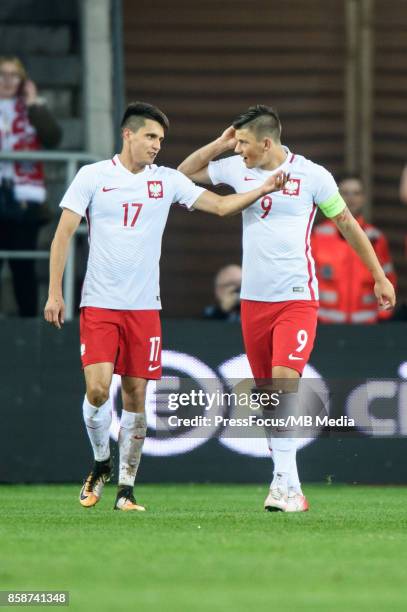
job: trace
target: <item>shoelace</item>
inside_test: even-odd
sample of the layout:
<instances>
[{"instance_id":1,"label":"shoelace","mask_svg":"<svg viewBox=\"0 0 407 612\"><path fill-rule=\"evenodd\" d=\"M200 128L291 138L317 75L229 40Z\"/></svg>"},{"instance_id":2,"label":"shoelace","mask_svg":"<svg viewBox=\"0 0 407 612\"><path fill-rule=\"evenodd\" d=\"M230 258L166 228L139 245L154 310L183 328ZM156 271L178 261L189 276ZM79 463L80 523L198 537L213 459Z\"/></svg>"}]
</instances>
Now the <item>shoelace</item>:
<instances>
[{"instance_id":1,"label":"shoelace","mask_svg":"<svg viewBox=\"0 0 407 612\"><path fill-rule=\"evenodd\" d=\"M281 500L284 496L283 492L278 488L274 488L276 489L272 490L272 497L273 497L278 500Z\"/></svg>"}]
</instances>

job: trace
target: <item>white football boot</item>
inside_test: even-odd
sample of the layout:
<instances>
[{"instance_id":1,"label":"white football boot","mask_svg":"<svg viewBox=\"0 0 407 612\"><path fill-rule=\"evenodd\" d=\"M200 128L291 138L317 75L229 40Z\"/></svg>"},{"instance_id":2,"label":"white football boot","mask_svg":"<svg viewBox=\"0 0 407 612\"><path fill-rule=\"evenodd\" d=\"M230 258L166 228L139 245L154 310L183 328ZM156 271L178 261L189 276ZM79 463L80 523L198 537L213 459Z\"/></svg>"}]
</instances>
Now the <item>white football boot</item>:
<instances>
[{"instance_id":1,"label":"white football boot","mask_svg":"<svg viewBox=\"0 0 407 612\"><path fill-rule=\"evenodd\" d=\"M285 511L288 512L305 512L309 510L309 505L307 500L305 496L301 493L299 493L293 489L289 489L287 500L287 505Z\"/></svg>"},{"instance_id":2,"label":"white football boot","mask_svg":"<svg viewBox=\"0 0 407 612\"><path fill-rule=\"evenodd\" d=\"M287 512L288 493L282 489L278 487L271 487L267 496L264 503L264 509L271 512L280 511Z\"/></svg>"}]
</instances>

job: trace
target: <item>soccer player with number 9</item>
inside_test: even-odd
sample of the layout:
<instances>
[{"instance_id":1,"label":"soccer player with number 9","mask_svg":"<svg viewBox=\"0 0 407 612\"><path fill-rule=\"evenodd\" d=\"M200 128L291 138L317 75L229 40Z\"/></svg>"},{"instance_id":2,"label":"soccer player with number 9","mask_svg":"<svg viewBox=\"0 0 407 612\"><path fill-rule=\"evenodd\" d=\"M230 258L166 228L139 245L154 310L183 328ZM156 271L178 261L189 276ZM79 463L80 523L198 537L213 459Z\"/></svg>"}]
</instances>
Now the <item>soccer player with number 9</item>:
<instances>
[{"instance_id":1,"label":"soccer player with number 9","mask_svg":"<svg viewBox=\"0 0 407 612\"><path fill-rule=\"evenodd\" d=\"M316 333L318 302L318 286L310 242L311 230L318 208L332 220L372 273L375 281L375 294L381 307L388 309L395 305L395 295L393 287L386 277L367 237L347 208L333 177L325 168L291 151L281 143L281 124L277 112L268 106L258 105L250 108L236 119L217 139L193 153L181 163L178 169L196 182L209 185L228 184L238 193L244 193L274 174L282 171L289 175L285 186L271 196L267 194L243 212L243 252L241 306L243 337L247 355L257 386L264 391L281 391L280 397L279 414L296 416L299 412L298 399L298 381L311 354ZM308 503L302 492L298 475L296 459L297 438L283 437L276 427L265 430L274 463L274 475L264 506L266 510L295 512L308 510ZM216 157L232 149L236 155L214 161ZM265 409L265 416L269 417L272 411Z\"/></svg>"},{"instance_id":2,"label":"soccer player with number 9","mask_svg":"<svg viewBox=\"0 0 407 612\"><path fill-rule=\"evenodd\" d=\"M189 209L194 209L221 216L235 215L258 199L284 186L287 178L284 172L268 178L247 193L221 197L196 185L179 171L153 164L170 123L167 118L157 107L139 102L128 105L121 124L123 143L122 152L110 159L85 166L80 169L64 196L60 205L63 210L51 248L49 297L45 307L45 319L59 329L63 325L65 308L62 292L62 278L70 241L82 218L86 216L89 234L89 257L82 293L80 319L81 354L86 384L86 393L83 404L83 415L96 462L80 492L80 504L85 507L92 507L99 501L105 483L110 479L111 469L109 434L112 412L109 394L113 373L121 374L123 407L119 433L119 486L114 509L125 511L145 511L134 499L133 489L146 433L145 398L147 380L161 378L161 345L159 271L162 237L171 205L177 202Z\"/></svg>"}]
</instances>

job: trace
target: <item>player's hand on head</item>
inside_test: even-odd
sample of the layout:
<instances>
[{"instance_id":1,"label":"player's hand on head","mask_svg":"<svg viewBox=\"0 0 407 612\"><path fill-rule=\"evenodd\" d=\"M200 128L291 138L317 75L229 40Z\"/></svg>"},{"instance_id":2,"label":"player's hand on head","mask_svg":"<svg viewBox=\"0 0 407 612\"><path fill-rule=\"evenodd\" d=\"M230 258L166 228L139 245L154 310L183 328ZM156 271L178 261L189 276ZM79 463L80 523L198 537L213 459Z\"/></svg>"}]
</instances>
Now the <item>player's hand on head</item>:
<instances>
[{"instance_id":1,"label":"player's hand on head","mask_svg":"<svg viewBox=\"0 0 407 612\"><path fill-rule=\"evenodd\" d=\"M376 282L374 286L374 292L378 301L380 308L387 310L394 308L396 301L395 291L393 286L391 282L385 277L384 278Z\"/></svg>"},{"instance_id":2,"label":"player's hand on head","mask_svg":"<svg viewBox=\"0 0 407 612\"><path fill-rule=\"evenodd\" d=\"M224 143L226 147L226 144L228 149L234 149L237 143L235 135L235 129L233 126L229 126L221 135L219 139L223 143Z\"/></svg>"},{"instance_id":3,"label":"player's hand on head","mask_svg":"<svg viewBox=\"0 0 407 612\"><path fill-rule=\"evenodd\" d=\"M281 171L267 178L267 179L263 184L264 195L274 192L282 190L285 186L289 178L289 174L282 171Z\"/></svg>"},{"instance_id":4,"label":"player's hand on head","mask_svg":"<svg viewBox=\"0 0 407 612\"><path fill-rule=\"evenodd\" d=\"M45 306L44 311L44 316L45 320L59 329L61 329L64 322L65 314L65 305L64 301L62 297L59 298L49 297Z\"/></svg>"}]
</instances>

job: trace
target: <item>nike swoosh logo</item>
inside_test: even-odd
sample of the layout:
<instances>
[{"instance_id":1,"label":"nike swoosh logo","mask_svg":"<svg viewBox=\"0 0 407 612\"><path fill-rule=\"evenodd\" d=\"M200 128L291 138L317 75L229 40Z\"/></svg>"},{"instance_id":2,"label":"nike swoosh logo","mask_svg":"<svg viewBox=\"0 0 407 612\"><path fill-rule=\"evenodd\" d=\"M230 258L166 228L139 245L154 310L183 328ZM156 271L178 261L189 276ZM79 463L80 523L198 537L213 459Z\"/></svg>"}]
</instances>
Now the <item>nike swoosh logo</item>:
<instances>
[{"instance_id":1,"label":"nike swoosh logo","mask_svg":"<svg viewBox=\"0 0 407 612\"><path fill-rule=\"evenodd\" d=\"M82 488L80 495L80 499L83 500L87 499L88 496L86 495L84 495L84 489Z\"/></svg>"},{"instance_id":2,"label":"nike swoosh logo","mask_svg":"<svg viewBox=\"0 0 407 612\"><path fill-rule=\"evenodd\" d=\"M245 181L249 181L256 180L255 178L245 177L244 178Z\"/></svg>"},{"instance_id":3,"label":"nike swoosh logo","mask_svg":"<svg viewBox=\"0 0 407 612\"><path fill-rule=\"evenodd\" d=\"M303 360L303 358L294 356L291 354L288 356L289 360Z\"/></svg>"},{"instance_id":4,"label":"nike swoosh logo","mask_svg":"<svg viewBox=\"0 0 407 612\"><path fill-rule=\"evenodd\" d=\"M156 366L152 366L150 365L148 369L148 371L152 371L156 370L160 368L160 365Z\"/></svg>"},{"instance_id":5,"label":"nike swoosh logo","mask_svg":"<svg viewBox=\"0 0 407 612\"><path fill-rule=\"evenodd\" d=\"M111 188L103 187L102 191L105 192L111 191L112 190L116 190L120 188L117 187Z\"/></svg>"}]
</instances>

